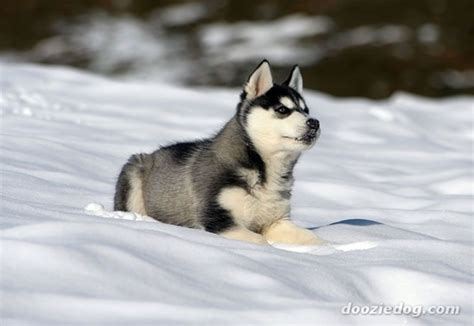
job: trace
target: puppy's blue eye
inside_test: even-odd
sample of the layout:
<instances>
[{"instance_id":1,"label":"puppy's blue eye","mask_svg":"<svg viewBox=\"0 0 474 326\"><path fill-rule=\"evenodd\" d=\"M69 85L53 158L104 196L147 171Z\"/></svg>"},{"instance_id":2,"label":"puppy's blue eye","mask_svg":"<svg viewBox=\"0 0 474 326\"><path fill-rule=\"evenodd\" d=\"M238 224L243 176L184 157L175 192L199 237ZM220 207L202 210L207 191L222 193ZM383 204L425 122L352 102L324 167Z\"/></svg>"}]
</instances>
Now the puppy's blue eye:
<instances>
[{"instance_id":1,"label":"puppy's blue eye","mask_svg":"<svg viewBox=\"0 0 474 326\"><path fill-rule=\"evenodd\" d=\"M291 110L283 106L279 106L275 111L281 114L288 114L290 111Z\"/></svg>"}]
</instances>

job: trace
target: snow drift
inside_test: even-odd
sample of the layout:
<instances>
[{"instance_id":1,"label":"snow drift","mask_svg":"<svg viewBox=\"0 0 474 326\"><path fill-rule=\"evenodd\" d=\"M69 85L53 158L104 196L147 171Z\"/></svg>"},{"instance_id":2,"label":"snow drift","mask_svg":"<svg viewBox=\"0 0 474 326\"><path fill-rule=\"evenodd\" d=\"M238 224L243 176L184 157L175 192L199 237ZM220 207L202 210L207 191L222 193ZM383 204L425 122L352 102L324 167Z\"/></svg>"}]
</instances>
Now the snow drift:
<instances>
[{"instance_id":1,"label":"snow drift","mask_svg":"<svg viewBox=\"0 0 474 326\"><path fill-rule=\"evenodd\" d=\"M185 88L163 85L118 82L64 68L27 65L1 65L1 253L1 325L38 324L200 324L387 324L470 324L472 320L472 212L473 178L472 159L474 99L468 96L435 101L399 93L387 101L375 102L360 99L338 100L313 92L305 92L312 113L321 121L322 135L318 144L300 160L296 168L293 207L294 220L330 242L324 247L259 246L225 239L209 233L164 224L135 215L111 212L115 178L129 154L155 149L170 142L209 136L234 114L239 90ZM340 310L349 303L360 305L457 305L461 310L458 315L428 314L344 315Z\"/></svg>"}]
</instances>

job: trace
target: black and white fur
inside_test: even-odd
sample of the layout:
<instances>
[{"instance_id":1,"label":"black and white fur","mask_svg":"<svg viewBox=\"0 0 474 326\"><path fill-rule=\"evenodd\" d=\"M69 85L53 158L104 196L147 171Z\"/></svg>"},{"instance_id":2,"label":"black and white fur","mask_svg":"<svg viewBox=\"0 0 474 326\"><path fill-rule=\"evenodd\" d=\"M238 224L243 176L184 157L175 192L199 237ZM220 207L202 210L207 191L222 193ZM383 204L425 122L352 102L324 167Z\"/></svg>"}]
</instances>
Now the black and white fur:
<instances>
[{"instance_id":1,"label":"black and white fur","mask_svg":"<svg viewBox=\"0 0 474 326\"><path fill-rule=\"evenodd\" d=\"M268 61L264 60L252 73L244 87L235 115L214 137L194 142L179 143L161 148L153 153L132 155L124 166L117 181L114 205L114 210L129 211L150 216L162 222L183 226L202 229L229 238L258 243L320 244L321 240L308 230L296 226L290 219L290 199L293 180L293 169L302 152L312 147L320 135L319 122L309 116L309 111L302 96L303 82L299 67L295 66L286 81L281 84L274 84Z\"/></svg>"}]
</instances>

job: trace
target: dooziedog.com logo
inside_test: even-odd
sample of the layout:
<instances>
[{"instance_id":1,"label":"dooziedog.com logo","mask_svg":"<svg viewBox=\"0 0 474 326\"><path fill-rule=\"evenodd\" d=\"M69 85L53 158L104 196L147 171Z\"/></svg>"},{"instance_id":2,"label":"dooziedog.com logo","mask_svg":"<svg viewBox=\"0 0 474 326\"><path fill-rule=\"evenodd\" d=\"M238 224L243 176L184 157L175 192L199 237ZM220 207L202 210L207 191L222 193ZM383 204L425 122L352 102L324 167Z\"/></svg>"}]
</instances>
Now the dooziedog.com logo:
<instances>
[{"instance_id":1,"label":"dooziedog.com logo","mask_svg":"<svg viewBox=\"0 0 474 326\"><path fill-rule=\"evenodd\" d=\"M421 305L407 305L402 302L396 305L387 305L383 304L373 305L358 305L351 302L341 308L341 313L345 315L410 315L416 318L426 314L433 315L458 315L460 312L460 306L452 306L440 305L430 306L425 309L425 307Z\"/></svg>"}]
</instances>

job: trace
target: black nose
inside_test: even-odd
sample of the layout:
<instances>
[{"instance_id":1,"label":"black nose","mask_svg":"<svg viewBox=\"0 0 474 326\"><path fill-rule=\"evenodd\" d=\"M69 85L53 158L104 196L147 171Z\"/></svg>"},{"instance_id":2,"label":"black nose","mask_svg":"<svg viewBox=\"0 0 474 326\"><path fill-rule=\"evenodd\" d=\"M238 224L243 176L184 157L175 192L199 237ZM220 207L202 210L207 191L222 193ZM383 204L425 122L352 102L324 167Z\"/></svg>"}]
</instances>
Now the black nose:
<instances>
[{"instance_id":1,"label":"black nose","mask_svg":"<svg viewBox=\"0 0 474 326\"><path fill-rule=\"evenodd\" d=\"M311 118L306 121L307 126L313 129L314 129L318 130L319 128L319 121L315 119L314 119Z\"/></svg>"}]
</instances>

